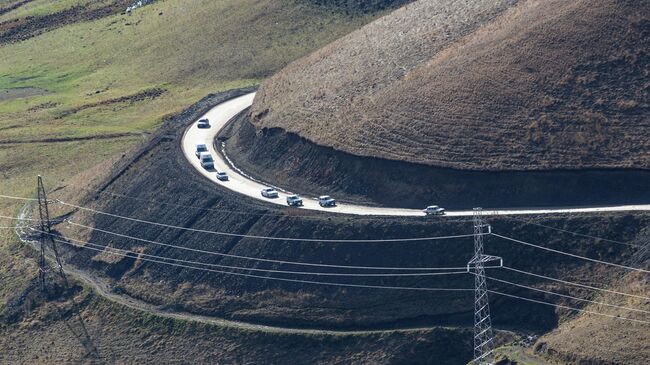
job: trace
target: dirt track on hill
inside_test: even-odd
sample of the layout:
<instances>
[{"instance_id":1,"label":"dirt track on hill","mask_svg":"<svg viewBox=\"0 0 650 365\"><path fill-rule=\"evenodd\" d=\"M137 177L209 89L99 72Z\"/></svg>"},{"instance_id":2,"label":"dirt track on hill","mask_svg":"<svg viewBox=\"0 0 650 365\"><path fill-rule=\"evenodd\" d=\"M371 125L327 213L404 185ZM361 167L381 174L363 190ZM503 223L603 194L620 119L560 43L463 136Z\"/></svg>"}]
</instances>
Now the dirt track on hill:
<instances>
[{"instance_id":1,"label":"dirt track on hill","mask_svg":"<svg viewBox=\"0 0 650 365\"><path fill-rule=\"evenodd\" d=\"M34 0L23 0L21 1L15 1L15 2L4 7L0 8L0 15L1 15L16 9L24 5L33 1Z\"/></svg>"},{"instance_id":2,"label":"dirt track on hill","mask_svg":"<svg viewBox=\"0 0 650 365\"><path fill-rule=\"evenodd\" d=\"M58 143L67 142L82 141L95 140L110 139L123 138L125 137L143 135L140 133L131 132L127 133L114 133L97 135L91 136L69 137L55 138L33 139L11 140L0 140L0 144L5 145L20 144L43 143Z\"/></svg>"},{"instance_id":3,"label":"dirt track on hill","mask_svg":"<svg viewBox=\"0 0 650 365\"><path fill-rule=\"evenodd\" d=\"M123 0L109 1L103 0L91 5L83 6L74 6L56 13L39 16L30 16L7 21L0 23L0 45L22 41L36 36L43 33L74 23L94 20L122 12L134 1L130 0Z\"/></svg>"}]
</instances>

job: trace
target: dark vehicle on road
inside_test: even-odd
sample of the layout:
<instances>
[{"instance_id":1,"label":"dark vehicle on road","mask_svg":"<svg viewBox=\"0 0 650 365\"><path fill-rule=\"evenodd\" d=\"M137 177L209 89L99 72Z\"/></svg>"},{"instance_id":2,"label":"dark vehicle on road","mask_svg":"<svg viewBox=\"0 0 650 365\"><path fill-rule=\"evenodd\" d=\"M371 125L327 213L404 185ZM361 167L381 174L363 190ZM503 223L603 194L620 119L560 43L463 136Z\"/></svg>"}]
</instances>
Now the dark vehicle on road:
<instances>
[{"instance_id":1,"label":"dark vehicle on road","mask_svg":"<svg viewBox=\"0 0 650 365\"><path fill-rule=\"evenodd\" d=\"M288 206L303 206L303 201L299 196L294 194L295 195L290 195L286 198Z\"/></svg>"},{"instance_id":2,"label":"dark vehicle on road","mask_svg":"<svg viewBox=\"0 0 650 365\"><path fill-rule=\"evenodd\" d=\"M197 124L197 127L200 128L210 128L210 124L208 119L200 119Z\"/></svg>"},{"instance_id":3,"label":"dark vehicle on road","mask_svg":"<svg viewBox=\"0 0 650 365\"><path fill-rule=\"evenodd\" d=\"M204 144L197 144L196 147L195 156L196 154L197 158L200 158L201 153L209 151L206 145Z\"/></svg>"}]
</instances>

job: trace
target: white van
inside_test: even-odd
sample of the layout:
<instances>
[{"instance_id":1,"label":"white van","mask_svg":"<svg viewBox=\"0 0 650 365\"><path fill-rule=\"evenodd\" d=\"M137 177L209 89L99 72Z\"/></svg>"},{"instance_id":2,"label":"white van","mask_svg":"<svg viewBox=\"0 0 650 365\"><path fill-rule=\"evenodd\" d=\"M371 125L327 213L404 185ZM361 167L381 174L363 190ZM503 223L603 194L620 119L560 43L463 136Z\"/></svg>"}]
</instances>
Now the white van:
<instances>
[{"instance_id":1,"label":"white van","mask_svg":"<svg viewBox=\"0 0 650 365\"><path fill-rule=\"evenodd\" d=\"M207 152L202 152L204 153L201 153L199 158L200 160L201 166L206 169L214 169L214 162L213 158L211 154Z\"/></svg>"}]
</instances>

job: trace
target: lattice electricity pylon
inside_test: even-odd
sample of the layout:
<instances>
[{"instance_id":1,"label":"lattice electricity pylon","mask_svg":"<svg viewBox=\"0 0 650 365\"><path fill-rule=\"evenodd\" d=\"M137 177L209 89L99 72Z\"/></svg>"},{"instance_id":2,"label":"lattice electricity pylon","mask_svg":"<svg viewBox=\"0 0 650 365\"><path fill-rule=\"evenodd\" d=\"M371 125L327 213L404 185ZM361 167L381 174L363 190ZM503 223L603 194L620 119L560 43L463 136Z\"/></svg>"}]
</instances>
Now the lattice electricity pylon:
<instances>
[{"instance_id":1,"label":"lattice electricity pylon","mask_svg":"<svg viewBox=\"0 0 650 365\"><path fill-rule=\"evenodd\" d=\"M485 263L499 261L499 266L503 266L503 261L501 257L493 256L484 254L484 246L483 235L491 233L491 226L483 222L482 215L482 208L474 208L473 223L474 221L474 255L468 263L467 270L474 269L475 281L474 348L474 355L472 363L475 365L492 365L493 335L491 323L488 294L485 273ZM486 227L488 232L483 232Z\"/></svg>"},{"instance_id":2,"label":"lattice electricity pylon","mask_svg":"<svg viewBox=\"0 0 650 365\"><path fill-rule=\"evenodd\" d=\"M40 247L41 255L39 265L39 271L42 289L45 293L45 274L46 270L45 251L45 243L49 241L59 269L59 274L63 281L65 290L69 290L70 286L61 261L52 231L51 222L49 214L48 202L41 176L39 174L37 187L40 224ZM54 305L61 319L71 332L80 342L86 350L86 355L99 359L99 353L88 332L80 312L76 311L78 305L73 295L69 298L72 303L72 307L66 311L62 310L59 306Z\"/></svg>"},{"instance_id":3,"label":"lattice electricity pylon","mask_svg":"<svg viewBox=\"0 0 650 365\"><path fill-rule=\"evenodd\" d=\"M40 226L40 250L39 273L39 277L41 281L41 285L43 290L45 289L45 273L47 269L47 265L45 259L45 242L49 241L57 263L59 271L59 274L67 287L68 285L68 281L63 268L61 260L59 256L56 244L51 231L51 223L49 215L49 210L47 197L41 176L39 174L37 186Z\"/></svg>"}]
</instances>

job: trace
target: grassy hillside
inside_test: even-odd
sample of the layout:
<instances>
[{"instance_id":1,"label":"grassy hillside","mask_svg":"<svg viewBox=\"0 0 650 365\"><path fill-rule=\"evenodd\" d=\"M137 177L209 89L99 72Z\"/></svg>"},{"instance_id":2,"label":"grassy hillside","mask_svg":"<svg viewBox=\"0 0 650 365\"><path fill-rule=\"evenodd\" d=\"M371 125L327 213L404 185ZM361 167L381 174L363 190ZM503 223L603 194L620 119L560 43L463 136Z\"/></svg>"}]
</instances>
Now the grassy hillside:
<instances>
[{"instance_id":1,"label":"grassy hillside","mask_svg":"<svg viewBox=\"0 0 650 365\"><path fill-rule=\"evenodd\" d=\"M303 1L283 0L165 1L140 9L130 16L117 14L75 20L62 26L46 29L28 39L0 46L0 193L31 195L36 173L45 175L48 186L58 190L51 197L75 199L129 215L205 228L223 227L229 231L292 236L311 234L316 237L333 232L344 238L437 234L468 228L465 221L439 227L426 220L353 221L345 217L305 217L305 224L297 224L294 213L239 199L204 184L177 152L178 129L217 99L211 97L178 118L169 118L210 92L254 84L292 61L371 20L375 16L354 16ZM471 349L466 331L438 329L406 335L378 335L346 337L275 336L162 319L108 303L77 287L77 305L104 361L121 363L183 361L241 363L414 363L464 363ZM388 294L365 291L318 289L305 285L287 285L177 269L131 259L115 260L79 249L65 249L66 261L109 279L120 292L171 308L261 322L338 326L391 325L395 320L428 324L471 317L471 300L452 296ZM39 301L34 252L18 243L6 229L0 228L0 363L91 362L67 326L69 317L59 321L56 308L71 309L70 292L48 302ZM404 265L438 265L451 258L464 265L469 246L420 244L379 248L372 246L260 244L249 240L213 240L78 214L74 219L148 238L181 242L191 247L279 258ZM567 279L606 282L612 273L502 242L489 247L509 261L542 273L560 274ZM495 324L545 330L570 317L571 313L500 298L494 301ZM612 239L633 240L649 218L643 215L614 215L597 218L564 217L553 223L597 235L613 233ZM613 248L605 242L557 237L548 245L617 262L628 262L634 250ZM111 239L99 233L80 232L56 227L73 238L84 238L140 252L199 259L152 245ZM88 4L83 1L50 2L35 0L3 14L10 17L25 11L36 17ZM227 213L171 209L167 205L111 196L110 191L157 200L223 210ZM505 220L497 222L519 237L542 240L538 229ZM396 282L415 285L462 284L455 281L405 279ZM152 143L132 169L127 169L136 148ZM105 192L86 194L89 188L102 185L107 177L116 178ZM1 214L15 214L18 203L0 201ZM493 14L478 5L474 9L488 20ZM646 327L632 327L629 336L635 336ZM165 119L170 129L155 132ZM568 290L569 294L590 297L589 293ZM524 293L539 299L556 300L539 294ZM453 16L461 20L468 15L462 11ZM543 286L539 281L529 279L528 285ZM245 211L246 220L232 211ZM641 347L639 357L650 351ZM0 219L0 227L12 224ZM554 265L535 266L548 261ZM54 205L53 214L62 213Z\"/></svg>"},{"instance_id":2,"label":"grassy hillside","mask_svg":"<svg viewBox=\"0 0 650 365\"><path fill-rule=\"evenodd\" d=\"M122 154L142 142L159 124L164 117L178 112L210 92L256 83L293 60L370 20L371 16L349 16L300 1L198 1L190 3L168 0L139 9L130 16L117 14L90 22L80 22L65 26L21 42L0 46L0 192L27 197L35 191L35 175L44 175L51 183L64 184L67 179L113 156ZM13 215L19 205L14 201L0 200L0 213ZM10 231L0 228L0 236L4 245L14 240ZM57 11L55 2L34 2L51 11ZM5 15L28 10L20 7ZM2 219L0 226L7 226L12 223Z\"/></svg>"},{"instance_id":3,"label":"grassy hillside","mask_svg":"<svg viewBox=\"0 0 650 365\"><path fill-rule=\"evenodd\" d=\"M253 0L195 1L165 0L137 10L130 16L120 14L122 2L74 0L56 1L3 1L0 6L0 38L20 29L22 36L7 42L0 41L0 190L2 194L29 196L35 191L35 175L43 174L51 186L68 184L76 174L83 185L99 175L128 151L141 144L166 116L173 115L209 93L238 86L256 84L291 61L360 26L378 15L348 15L335 9L292 0L257 1ZM20 247L9 227L13 221L0 218L0 312L20 293L25 292L36 275L33 257L24 256L30 251ZM16 362L23 356L41 356L37 343L28 348L23 341L40 331L21 322L10 328L1 323L0 363ZM89 16L58 18L61 14L82 14L102 6L118 4L111 13L95 17ZM53 317L52 307L48 305L39 321L47 328L58 329L65 324ZM0 215L15 215L19 202L0 199ZM76 347L64 347L51 356L63 356L79 352ZM124 336L122 326L118 332L106 332L107 342ZM21 28L14 23L24 24L27 18L33 28ZM33 357L33 363L49 363L47 359ZM45 335L54 338L54 331ZM51 21L41 23L44 17Z\"/></svg>"},{"instance_id":4,"label":"grassy hillside","mask_svg":"<svg viewBox=\"0 0 650 365\"><path fill-rule=\"evenodd\" d=\"M130 16L118 14L89 22L78 22L21 42L2 46L0 54L0 165L3 176L1 190L23 195L34 190L27 184L38 171L56 181L76 173L136 144L159 124L163 117L177 112L210 92L256 83L293 60L371 20L370 16L350 16L300 1L198 1L190 3L168 0L139 9ZM28 9L20 7L4 16Z\"/></svg>"},{"instance_id":5,"label":"grassy hillside","mask_svg":"<svg viewBox=\"0 0 650 365\"><path fill-rule=\"evenodd\" d=\"M647 114L650 110L648 94L650 1L596 1L528 0L522 1L456 1L436 0L413 3L292 64L262 85L252 111L257 128L281 128L318 144L353 154L450 168L484 170L536 170L588 168L650 168Z\"/></svg>"}]
</instances>

